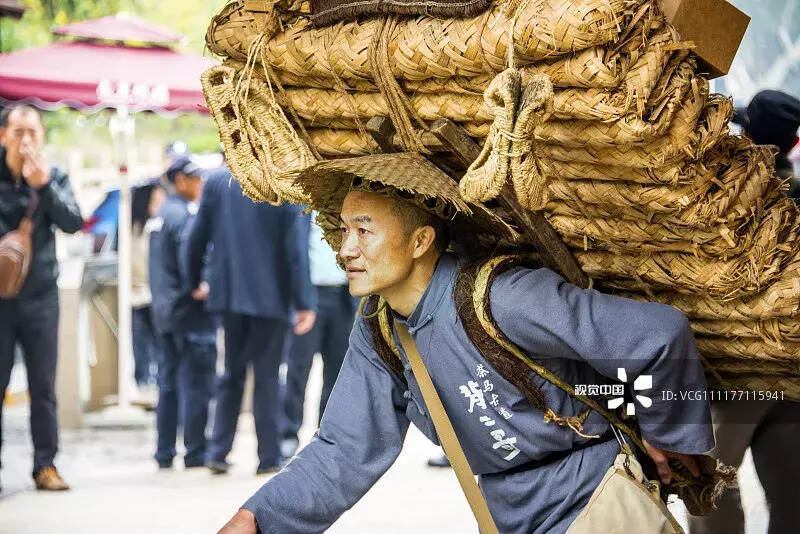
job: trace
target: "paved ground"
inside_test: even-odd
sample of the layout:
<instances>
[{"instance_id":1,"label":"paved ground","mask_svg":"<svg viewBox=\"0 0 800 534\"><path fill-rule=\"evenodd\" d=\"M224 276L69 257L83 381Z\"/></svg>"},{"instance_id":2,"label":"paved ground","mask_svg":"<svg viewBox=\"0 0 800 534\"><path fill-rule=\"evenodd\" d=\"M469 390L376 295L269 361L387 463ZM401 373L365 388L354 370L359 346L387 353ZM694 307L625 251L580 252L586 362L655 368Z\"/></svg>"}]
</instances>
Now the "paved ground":
<instances>
[{"instance_id":1,"label":"paved ground","mask_svg":"<svg viewBox=\"0 0 800 534\"><path fill-rule=\"evenodd\" d=\"M151 457L155 441L152 423L138 429L92 428L62 433L58 467L75 489L59 494L36 493L30 478L31 447L27 424L27 406L16 406L4 411L3 491L0 495L0 534L78 533L83 534L202 533L215 532L245 499L268 478L255 476L255 440L250 415L243 415L232 458L236 465L228 476L214 477L204 470L158 472ZM403 452L396 463L367 496L339 520L330 531L334 533L456 533L477 531L452 471L426 468L425 459L437 450L412 427ZM754 476L752 462L748 460L740 471L750 534L765 532L767 516L762 493ZM314 429L303 428L301 437L308 440ZM319 369L315 367L311 386L319 381ZM306 420L315 420L315 415L309 410ZM312 397L306 406L317 405Z\"/></svg>"}]
</instances>

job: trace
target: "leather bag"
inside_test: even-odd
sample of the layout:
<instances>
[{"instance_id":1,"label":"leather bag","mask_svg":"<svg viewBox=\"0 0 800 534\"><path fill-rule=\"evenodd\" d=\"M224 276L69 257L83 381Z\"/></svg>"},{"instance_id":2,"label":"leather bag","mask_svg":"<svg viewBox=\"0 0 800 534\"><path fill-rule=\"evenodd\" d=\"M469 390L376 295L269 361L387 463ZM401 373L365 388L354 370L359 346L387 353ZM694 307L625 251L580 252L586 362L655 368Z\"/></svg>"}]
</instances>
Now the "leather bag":
<instances>
[{"instance_id":1,"label":"leather bag","mask_svg":"<svg viewBox=\"0 0 800 534\"><path fill-rule=\"evenodd\" d=\"M32 190L26 213L16 230L9 232L0 239L0 298L6 299L16 297L22 288L30 268L33 254L32 245L33 216L38 204L38 194Z\"/></svg>"}]
</instances>

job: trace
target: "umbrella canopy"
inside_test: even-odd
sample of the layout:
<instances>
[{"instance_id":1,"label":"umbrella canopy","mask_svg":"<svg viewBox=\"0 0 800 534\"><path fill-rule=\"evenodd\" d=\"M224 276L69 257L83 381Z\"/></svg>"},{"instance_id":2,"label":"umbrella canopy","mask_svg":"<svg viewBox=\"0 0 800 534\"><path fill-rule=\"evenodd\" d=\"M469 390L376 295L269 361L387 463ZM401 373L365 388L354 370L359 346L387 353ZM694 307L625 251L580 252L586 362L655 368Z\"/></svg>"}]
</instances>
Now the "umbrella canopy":
<instances>
[{"instance_id":1,"label":"umbrella canopy","mask_svg":"<svg viewBox=\"0 0 800 534\"><path fill-rule=\"evenodd\" d=\"M153 24L143 19L124 13L118 14L95 19L57 26L51 30L54 34L88 39L118 41L122 42L127 41L161 45L166 45L178 43L183 39L183 35L167 28Z\"/></svg>"},{"instance_id":2,"label":"umbrella canopy","mask_svg":"<svg viewBox=\"0 0 800 534\"><path fill-rule=\"evenodd\" d=\"M93 110L104 107L128 106L131 111L147 110L189 112L206 111L205 104L199 79L202 72L217 62L204 56L179 52L165 48L150 48L113 45L96 42L75 41L54 43L48 46L23 50L0 55L0 98L15 101L27 101L39 107L50 109L66 105L75 108Z\"/></svg>"}]
</instances>

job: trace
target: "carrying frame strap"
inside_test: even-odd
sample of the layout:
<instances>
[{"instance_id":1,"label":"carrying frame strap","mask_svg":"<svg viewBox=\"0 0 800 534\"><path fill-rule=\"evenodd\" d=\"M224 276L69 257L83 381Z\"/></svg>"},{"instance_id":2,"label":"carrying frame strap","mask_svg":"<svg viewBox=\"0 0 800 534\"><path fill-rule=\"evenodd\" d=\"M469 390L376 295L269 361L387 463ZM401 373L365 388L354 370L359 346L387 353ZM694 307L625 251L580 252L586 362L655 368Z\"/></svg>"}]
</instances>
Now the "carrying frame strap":
<instances>
[{"instance_id":1,"label":"carrying frame strap","mask_svg":"<svg viewBox=\"0 0 800 534\"><path fill-rule=\"evenodd\" d=\"M498 534L497 528L492 517L485 499L478 485L448 416L418 350L405 325L395 322L400 340L422 393L424 400L432 419L440 441L455 473L479 526L481 534Z\"/></svg>"}]
</instances>

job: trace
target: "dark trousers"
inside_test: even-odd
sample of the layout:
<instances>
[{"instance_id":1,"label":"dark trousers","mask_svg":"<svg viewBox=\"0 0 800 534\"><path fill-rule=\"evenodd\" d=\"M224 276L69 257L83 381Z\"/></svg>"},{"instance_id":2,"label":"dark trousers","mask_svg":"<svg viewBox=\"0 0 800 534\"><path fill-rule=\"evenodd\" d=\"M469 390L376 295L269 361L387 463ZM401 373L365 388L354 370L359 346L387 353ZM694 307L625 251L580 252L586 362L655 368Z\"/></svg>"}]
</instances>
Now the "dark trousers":
<instances>
[{"instance_id":1,"label":"dark trousers","mask_svg":"<svg viewBox=\"0 0 800 534\"><path fill-rule=\"evenodd\" d=\"M154 458L160 463L170 463L176 454L175 448L180 409L182 411L183 433L186 452L183 463L188 466L203 465L206 451L206 439L205 432L208 416L208 408L212 395L217 352L213 333L204 333L200 335L172 333L162 335L162 357L159 363L158 374L159 399L156 412L157 418L157 450Z\"/></svg>"},{"instance_id":2,"label":"dark trousers","mask_svg":"<svg viewBox=\"0 0 800 534\"><path fill-rule=\"evenodd\" d=\"M132 339L134 362L135 366L134 373L137 385L146 385L154 382L157 376L155 370L160 359L161 345L161 340L155 331L149 306L134 308L132 312Z\"/></svg>"},{"instance_id":3,"label":"dark trousers","mask_svg":"<svg viewBox=\"0 0 800 534\"><path fill-rule=\"evenodd\" d=\"M306 334L301 336L293 335L287 363L286 386L284 400L285 421L282 435L283 439L296 439L302 422L305 391L314 354L321 353L323 360L323 384L318 416L321 418L342 364L347 349L358 301L351 296L347 286L316 286L318 294L318 313L313 328Z\"/></svg>"},{"instance_id":4,"label":"dark trousers","mask_svg":"<svg viewBox=\"0 0 800 534\"><path fill-rule=\"evenodd\" d=\"M4 395L10 379L10 374L14 361L15 344L19 343L23 350L27 373L30 402L30 423L34 449L34 474L42 468L51 466L58 449L58 434L55 387L58 341L59 305L57 292L53 291L40 298L20 300L0 300L0 394ZM0 443L2 440L2 416L0 412Z\"/></svg>"},{"instance_id":5,"label":"dark trousers","mask_svg":"<svg viewBox=\"0 0 800 534\"><path fill-rule=\"evenodd\" d=\"M770 514L768 534L785 534L798 532L797 519L797 509L800 502L800 488L796 482L800 477L800 403L792 402L720 401L711 404L716 443L711 455L736 468L741 465L746 449L750 447L757 475L764 490ZM744 534L745 521L738 487L726 491L721 498L717 510L707 517L689 517L690 534Z\"/></svg>"},{"instance_id":6,"label":"dark trousers","mask_svg":"<svg viewBox=\"0 0 800 534\"><path fill-rule=\"evenodd\" d=\"M259 468L266 468L278 465L280 458L278 432L278 422L280 409L278 390L278 372L290 327L285 321L228 313L222 315L225 334L225 371L219 379L217 390L218 394L211 442L207 457L209 461L220 462L225 460L232 447L242 402L247 366L252 365L254 373L253 413L258 443Z\"/></svg>"}]
</instances>

